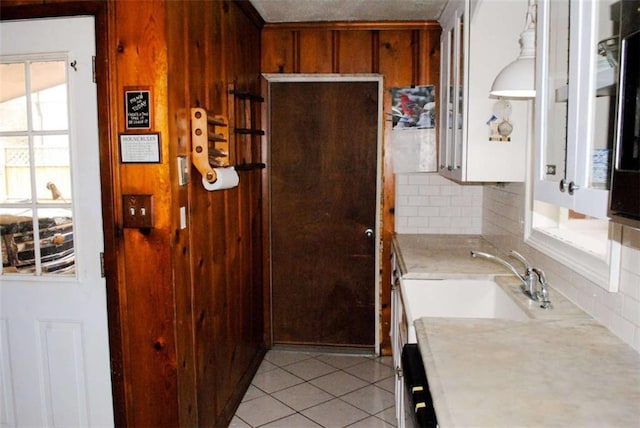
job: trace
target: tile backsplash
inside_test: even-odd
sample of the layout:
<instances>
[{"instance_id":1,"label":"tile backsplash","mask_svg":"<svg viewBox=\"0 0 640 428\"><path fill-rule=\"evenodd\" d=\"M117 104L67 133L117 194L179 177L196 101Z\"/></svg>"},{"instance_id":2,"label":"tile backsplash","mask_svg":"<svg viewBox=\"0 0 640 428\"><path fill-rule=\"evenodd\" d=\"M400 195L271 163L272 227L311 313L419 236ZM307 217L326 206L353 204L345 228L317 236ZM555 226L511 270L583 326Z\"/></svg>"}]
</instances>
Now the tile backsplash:
<instances>
[{"instance_id":1,"label":"tile backsplash","mask_svg":"<svg viewBox=\"0 0 640 428\"><path fill-rule=\"evenodd\" d=\"M621 271L618 293L609 293L578 272L570 269L544 254L525 244L523 237L523 226L520 220L524 218L525 185L521 183L513 183L502 186L486 185L483 192L483 220L482 233L484 237L505 252L514 249L522 253L535 264L544 270L553 288L564 295L604 325L624 341L640 352L640 230L623 227L622 238Z\"/></svg>"},{"instance_id":2,"label":"tile backsplash","mask_svg":"<svg viewBox=\"0 0 640 428\"><path fill-rule=\"evenodd\" d=\"M396 233L413 234L480 234L482 227L482 210L483 186L472 184L458 184L440 176L436 173L410 173L395 175L396 184L395 227Z\"/></svg>"}]
</instances>

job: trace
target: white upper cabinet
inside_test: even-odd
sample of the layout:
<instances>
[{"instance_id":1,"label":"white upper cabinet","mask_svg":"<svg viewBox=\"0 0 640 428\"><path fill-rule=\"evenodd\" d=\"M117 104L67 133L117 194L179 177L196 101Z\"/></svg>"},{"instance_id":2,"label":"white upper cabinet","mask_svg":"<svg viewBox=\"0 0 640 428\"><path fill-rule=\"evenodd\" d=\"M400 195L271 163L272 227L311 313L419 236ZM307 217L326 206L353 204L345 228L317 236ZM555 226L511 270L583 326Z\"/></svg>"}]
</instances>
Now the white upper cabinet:
<instances>
[{"instance_id":1,"label":"white upper cabinet","mask_svg":"<svg viewBox=\"0 0 640 428\"><path fill-rule=\"evenodd\" d=\"M537 94L535 118L535 136L534 199L565 208L580 214L603 219L607 218L608 191L610 178L610 161L614 138L615 94L617 75L617 39L611 39L617 29L617 0L538 0L536 62Z\"/></svg>"},{"instance_id":2,"label":"white upper cabinet","mask_svg":"<svg viewBox=\"0 0 640 428\"><path fill-rule=\"evenodd\" d=\"M439 173L447 178L462 182L505 182L524 181L526 145L530 121L528 117L529 102L501 100L489 96L492 82L503 68L520 54L519 37L526 24L527 1L523 1L461 0L449 0L440 20L443 31L441 37L441 70L439 124ZM496 139L498 125L505 136Z\"/></svg>"}]
</instances>

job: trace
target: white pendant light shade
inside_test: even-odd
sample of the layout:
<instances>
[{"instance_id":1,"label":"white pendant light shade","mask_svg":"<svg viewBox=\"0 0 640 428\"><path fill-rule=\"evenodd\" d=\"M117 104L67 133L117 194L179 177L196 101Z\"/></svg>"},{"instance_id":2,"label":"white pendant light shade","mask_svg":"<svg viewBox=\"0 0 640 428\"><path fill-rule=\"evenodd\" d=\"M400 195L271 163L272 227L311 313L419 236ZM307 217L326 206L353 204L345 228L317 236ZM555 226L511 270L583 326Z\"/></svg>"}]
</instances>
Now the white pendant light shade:
<instances>
[{"instance_id":1,"label":"white pendant light shade","mask_svg":"<svg viewBox=\"0 0 640 428\"><path fill-rule=\"evenodd\" d=\"M536 93L535 90L535 58L519 58L506 66L497 76L492 86L490 94L494 96L509 98L534 98Z\"/></svg>"},{"instance_id":2,"label":"white pendant light shade","mask_svg":"<svg viewBox=\"0 0 640 428\"><path fill-rule=\"evenodd\" d=\"M494 80L490 93L493 96L508 98L535 98L535 5L531 0L527 16L527 25L520 37L521 52L519 57L504 68L502 70Z\"/></svg>"}]
</instances>

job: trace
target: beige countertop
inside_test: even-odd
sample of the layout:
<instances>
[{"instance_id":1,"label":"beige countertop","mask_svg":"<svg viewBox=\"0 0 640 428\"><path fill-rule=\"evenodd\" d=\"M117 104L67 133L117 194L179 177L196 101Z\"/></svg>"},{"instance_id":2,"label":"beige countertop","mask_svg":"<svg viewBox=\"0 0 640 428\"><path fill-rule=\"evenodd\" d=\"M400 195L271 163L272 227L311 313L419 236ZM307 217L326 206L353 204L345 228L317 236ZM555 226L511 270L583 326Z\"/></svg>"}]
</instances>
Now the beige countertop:
<instances>
[{"instance_id":1,"label":"beige countertop","mask_svg":"<svg viewBox=\"0 0 640 428\"><path fill-rule=\"evenodd\" d=\"M498 274L509 274L508 270L497 264L486 260L474 259L469 255L472 249L495 254L499 254L497 249L484 239L476 235L426 235L394 235L394 245L398 250L398 261L404 278L431 279L465 278L482 279L489 279Z\"/></svg>"},{"instance_id":2,"label":"beige countertop","mask_svg":"<svg viewBox=\"0 0 640 428\"><path fill-rule=\"evenodd\" d=\"M498 264L469 257L470 248L497 253L486 241L474 236L414 235L397 235L394 242L404 278L480 278L500 274L496 279L531 317L528 322L496 319L422 318L414 323L433 398L439 425L443 427L640 427L640 354L618 338L551 287L550 297L555 309L544 310L520 293L517 280Z\"/></svg>"}]
</instances>

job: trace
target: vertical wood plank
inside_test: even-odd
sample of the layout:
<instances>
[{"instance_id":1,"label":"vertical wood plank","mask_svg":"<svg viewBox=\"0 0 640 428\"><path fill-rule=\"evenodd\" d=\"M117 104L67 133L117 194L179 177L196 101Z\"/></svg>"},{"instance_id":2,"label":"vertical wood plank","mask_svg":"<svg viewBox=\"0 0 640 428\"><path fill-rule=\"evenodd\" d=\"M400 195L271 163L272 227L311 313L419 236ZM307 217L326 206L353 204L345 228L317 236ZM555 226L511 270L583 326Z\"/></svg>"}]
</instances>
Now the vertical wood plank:
<instances>
[{"instance_id":1,"label":"vertical wood plank","mask_svg":"<svg viewBox=\"0 0 640 428\"><path fill-rule=\"evenodd\" d=\"M190 228L181 226L181 209L187 210L189 206L189 196L188 187L178 185L178 168L171 168L171 191L175 201L172 205L171 227L173 239L172 252L175 301L175 330L180 333L176 334L176 354L178 417L180 426L198 426L198 400L196 386L196 368L194 334L186 334L182 332L193 332L193 283L191 279L191 255L189 244L191 239ZM201 59L206 56L203 40L205 32L206 22L200 18L203 14L194 9L193 3L176 1L167 3L167 13L176 19L167 19L167 50L169 58L168 69L171 80L168 90L168 102L169 132L172 137L172 144L169 144L169 159L173 160L180 156L189 156L189 141L190 136L188 110L184 107L189 104L188 95L195 88L201 87L201 74L192 74L187 72L185 65L196 61L198 67L206 67ZM204 101L206 94L201 90L195 93L200 102Z\"/></svg>"},{"instance_id":2,"label":"vertical wood plank","mask_svg":"<svg viewBox=\"0 0 640 428\"><path fill-rule=\"evenodd\" d=\"M373 72L372 67L373 50L372 41L372 31L359 31L343 30L337 32L339 38L338 61L338 68L337 72L342 73L369 73Z\"/></svg>"},{"instance_id":3,"label":"vertical wood plank","mask_svg":"<svg viewBox=\"0 0 640 428\"><path fill-rule=\"evenodd\" d=\"M332 47L333 45L332 32L328 30L305 29L300 31L300 36L299 49L300 67L299 72L304 73L331 73L333 61Z\"/></svg>"},{"instance_id":4,"label":"vertical wood plank","mask_svg":"<svg viewBox=\"0 0 640 428\"><path fill-rule=\"evenodd\" d=\"M262 50L262 54L261 71L267 73L290 73L294 72L294 32L286 29L281 30L265 28L262 32L261 38Z\"/></svg>"},{"instance_id":5,"label":"vertical wood plank","mask_svg":"<svg viewBox=\"0 0 640 428\"><path fill-rule=\"evenodd\" d=\"M439 50L440 40L440 27L426 30L421 30L419 33L419 41L421 49L418 53L417 61L419 62L419 70L418 81L421 84L428 84L439 85L440 48Z\"/></svg>"}]
</instances>

